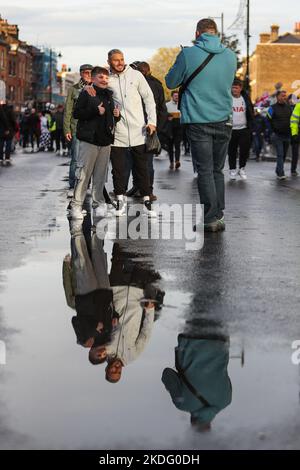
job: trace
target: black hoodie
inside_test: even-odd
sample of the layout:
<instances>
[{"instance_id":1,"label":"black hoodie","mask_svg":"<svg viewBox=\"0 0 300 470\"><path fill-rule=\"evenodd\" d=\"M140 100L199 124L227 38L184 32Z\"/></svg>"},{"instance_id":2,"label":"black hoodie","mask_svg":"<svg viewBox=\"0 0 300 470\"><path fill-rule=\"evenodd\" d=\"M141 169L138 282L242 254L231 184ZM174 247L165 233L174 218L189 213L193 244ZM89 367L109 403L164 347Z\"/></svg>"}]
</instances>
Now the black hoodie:
<instances>
[{"instance_id":1,"label":"black hoodie","mask_svg":"<svg viewBox=\"0 0 300 470\"><path fill-rule=\"evenodd\" d=\"M78 119L76 135L78 139L97 146L107 146L113 143L115 122L119 120L113 117L114 104L111 91L107 89L102 89L95 86L96 96L92 97L84 90L80 93L74 109L74 118ZM100 115L98 107L102 102L105 109L105 114Z\"/></svg>"}]
</instances>

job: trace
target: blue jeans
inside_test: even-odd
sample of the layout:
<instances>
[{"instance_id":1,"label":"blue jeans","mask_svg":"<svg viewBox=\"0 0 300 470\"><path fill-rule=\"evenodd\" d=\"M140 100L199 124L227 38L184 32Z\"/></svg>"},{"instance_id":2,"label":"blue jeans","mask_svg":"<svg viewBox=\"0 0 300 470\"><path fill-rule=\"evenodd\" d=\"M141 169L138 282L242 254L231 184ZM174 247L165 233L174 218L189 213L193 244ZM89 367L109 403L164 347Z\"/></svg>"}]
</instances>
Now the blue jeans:
<instances>
[{"instance_id":1,"label":"blue jeans","mask_svg":"<svg viewBox=\"0 0 300 470\"><path fill-rule=\"evenodd\" d=\"M272 141L276 149L277 158L276 173L279 176L284 176L284 164L290 143L290 136L286 136L274 133L272 136Z\"/></svg>"},{"instance_id":2,"label":"blue jeans","mask_svg":"<svg viewBox=\"0 0 300 470\"><path fill-rule=\"evenodd\" d=\"M223 217L223 211L225 207L225 189L223 169L225 164L232 128L227 121L218 123L198 124L187 124L186 129L187 134L191 147L191 151L194 167L198 174L198 188L200 199L200 203L204 205L204 224L211 223Z\"/></svg>"},{"instance_id":3,"label":"blue jeans","mask_svg":"<svg viewBox=\"0 0 300 470\"><path fill-rule=\"evenodd\" d=\"M71 158L69 170L69 187L70 189L74 189L76 180L75 174L78 157L79 147L79 143L78 139L74 136L72 139L71 148Z\"/></svg>"},{"instance_id":4,"label":"blue jeans","mask_svg":"<svg viewBox=\"0 0 300 470\"><path fill-rule=\"evenodd\" d=\"M260 133L256 132L253 136L253 147L257 158L259 158L263 148L263 135Z\"/></svg>"}]
</instances>

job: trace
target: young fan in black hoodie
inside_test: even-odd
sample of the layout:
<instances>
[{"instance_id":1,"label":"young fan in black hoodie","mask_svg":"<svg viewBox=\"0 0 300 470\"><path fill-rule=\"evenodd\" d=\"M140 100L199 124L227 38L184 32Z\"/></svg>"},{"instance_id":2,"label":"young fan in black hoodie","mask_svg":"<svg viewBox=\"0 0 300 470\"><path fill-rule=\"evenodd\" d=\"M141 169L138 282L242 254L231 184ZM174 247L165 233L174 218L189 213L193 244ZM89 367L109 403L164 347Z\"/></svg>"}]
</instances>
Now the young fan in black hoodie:
<instances>
[{"instance_id":1,"label":"young fan in black hoodie","mask_svg":"<svg viewBox=\"0 0 300 470\"><path fill-rule=\"evenodd\" d=\"M92 190L93 206L95 210L95 216L106 216L106 206L103 194L104 185L106 180L110 155L110 148L114 138L114 132L115 124L120 118L120 111L114 105L111 91L107 89L109 72L105 68L96 66L92 70L91 74L93 86L96 92L96 96L90 96L84 89L79 96L74 109L74 118L78 120L76 137L79 141L79 153L76 172L76 180L73 199L71 203L71 217L77 219L83 219L82 207L86 194L90 178L92 177Z\"/></svg>"}]
</instances>

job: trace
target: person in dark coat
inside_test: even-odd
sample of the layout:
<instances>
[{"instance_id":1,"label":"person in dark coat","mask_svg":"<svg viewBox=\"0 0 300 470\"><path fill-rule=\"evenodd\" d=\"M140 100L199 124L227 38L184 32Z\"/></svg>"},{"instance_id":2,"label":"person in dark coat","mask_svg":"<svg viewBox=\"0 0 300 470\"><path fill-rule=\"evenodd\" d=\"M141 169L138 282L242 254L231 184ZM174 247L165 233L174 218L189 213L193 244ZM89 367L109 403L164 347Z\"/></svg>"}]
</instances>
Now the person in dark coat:
<instances>
[{"instance_id":1,"label":"person in dark coat","mask_svg":"<svg viewBox=\"0 0 300 470\"><path fill-rule=\"evenodd\" d=\"M11 157L12 141L16 131L17 127L15 116L12 107L6 104L2 104L0 107L0 164L10 164L11 162L10 155ZM3 159L5 155L5 160Z\"/></svg>"},{"instance_id":2,"label":"person in dark coat","mask_svg":"<svg viewBox=\"0 0 300 470\"><path fill-rule=\"evenodd\" d=\"M131 66L142 73L151 89L155 100L157 117L157 132L160 142L164 143L168 141L168 115L163 87L160 81L151 74L150 65L146 62L134 62ZM151 193L150 198L153 202L158 198L153 194L154 178L154 167L153 163L154 153L148 153L148 166L150 181L150 185ZM137 195L138 191L133 170L133 187L127 192L127 196L132 196ZM129 170L128 179L131 172Z\"/></svg>"},{"instance_id":3,"label":"person in dark coat","mask_svg":"<svg viewBox=\"0 0 300 470\"><path fill-rule=\"evenodd\" d=\"M263 148L264 142L264 137L266 126L264 117L261 114L261 110L258 108L256 108L254 117L252 130L253 140L254 149L256 156L256 161L260 161L261 153Z\"/></svg>"},{"instance_id":4,"label":"person in dark coat","mask_svg":"<svg viewBox=\"0 0 300 470\"><path fill-rule=\"evenodd\" d=\"M109 278L107 270L107 258L103 248L103 240L100 240L95 232L91 233L91 221L89 214L83 224L70 220L71 246L71 255L66 256L63 263L63 281L66 299L68 306L75 310L76 315L72 319L72 323L78 344L86 348L93 350L98 347L109 342L112 328L118 322L118 316L114 310L113 305L113 293L109 282ZM90 361L94 364L100 363L95 354L91 350L90 357Z\"/></svg>"}]
</instances>

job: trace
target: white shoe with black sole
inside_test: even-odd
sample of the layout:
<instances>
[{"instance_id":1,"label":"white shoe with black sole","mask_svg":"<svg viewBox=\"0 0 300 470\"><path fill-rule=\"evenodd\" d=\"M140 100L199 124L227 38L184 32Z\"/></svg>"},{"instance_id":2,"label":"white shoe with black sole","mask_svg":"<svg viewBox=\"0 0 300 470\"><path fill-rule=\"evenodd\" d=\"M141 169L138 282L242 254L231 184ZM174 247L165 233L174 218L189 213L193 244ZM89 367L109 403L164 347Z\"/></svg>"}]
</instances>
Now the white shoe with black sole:
<instances>
[{"instance_id":1,"label":"white shoe with black sole","mask_svg":"<svg viewBox=\"0 0 300 470\"><path fill-rule=\"evenodd\" d=\"M152 209L151 201L149 200L145 200L144 203L143 214L146 215L150 218L155 218L157 217L157 213Z\"/></svg>"},{"instance_id":2,"label":"white shoe with black sole","mask_svg":"<svg viewBox=\"0 0 300 470\"><path fill-rule=\"evenodd\" d=\"M74 207L69 210L69 214L72 219L81 220L83 220L86 215L87 215L87 211L86 210L82 210L76 207L74 209Z\"/></svg>"},{"instance_id":3,"label":"white shoe with black sole","mask_svg":"<svg viewBox=\"0 0 300 470\"><path fill-rule=\"evenodd\" d=\"M101 204L95 208L94 209L94 216L97 217L102 218L106 217L108 213L107 208L107 207L106 203L102 203L104 204Z\"/></svg>"},{"instance_id":4,"label":"white shoe with black sole","mask_svg":"<svg viewBox=\"0 0 300 470\"><path fill-rule=\"evenodd\" d=\"M125 196L118 196L118 198L116 202L116 206L115 215L117 217L121 217L126 215L127 209L127 200Z\"/></svg>"}]
</instances>

